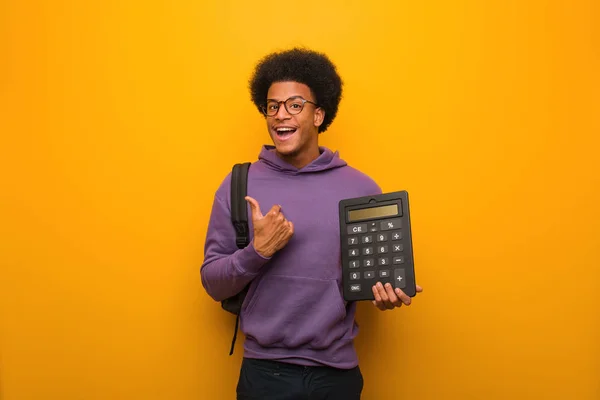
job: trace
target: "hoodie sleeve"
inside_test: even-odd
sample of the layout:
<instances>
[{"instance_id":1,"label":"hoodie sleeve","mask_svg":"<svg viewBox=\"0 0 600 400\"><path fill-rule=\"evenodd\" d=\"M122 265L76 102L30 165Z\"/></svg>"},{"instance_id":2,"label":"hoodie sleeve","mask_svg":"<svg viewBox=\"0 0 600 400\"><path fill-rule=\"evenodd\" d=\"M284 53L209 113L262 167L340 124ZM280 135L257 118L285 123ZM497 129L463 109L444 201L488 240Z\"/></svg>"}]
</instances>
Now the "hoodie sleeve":
<instances>
[{"instance_id":1,"label":"hoodie sleeve","mask_svg":"<svg viewBox=\"0 0 600 400\"><path fill-rule=\"evenodd\" d=\"M206 237L204 253L204 260L200 270L202 284L209 295L216 301L221 301L238 293L258 274L262 266L268 262L269 258L264 257L257 253L252 240L246 248L239 249L236 244L236 233L231 221L230 212L227 202L216 193L214 200Z\"/></svg>"}]
</instances>

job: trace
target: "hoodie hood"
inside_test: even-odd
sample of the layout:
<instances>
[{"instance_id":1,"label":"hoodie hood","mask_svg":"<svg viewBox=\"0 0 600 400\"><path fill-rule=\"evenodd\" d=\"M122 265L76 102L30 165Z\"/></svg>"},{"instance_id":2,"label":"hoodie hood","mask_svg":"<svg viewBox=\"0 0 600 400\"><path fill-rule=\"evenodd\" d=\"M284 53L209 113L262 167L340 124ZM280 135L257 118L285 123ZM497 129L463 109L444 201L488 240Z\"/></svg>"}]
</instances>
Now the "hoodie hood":
<instances>
[{"instance_id":1,"label":"hoodie hood","mask_svg":"<svg viewBox=\"0 0 600 400\"><path fill-rule=\"evenodd\" d=\"M333 152L329 149L325 147L319 146L320 155L314 160L303 168L299 169L281 159L275 152L275 146L271 145L264 145L261 149L258 159L266 164L270 168L274 170L293 174L308 173L329 170L346 166L346 162L339 157L339 152Z\"/></svg>"}]
</instances>

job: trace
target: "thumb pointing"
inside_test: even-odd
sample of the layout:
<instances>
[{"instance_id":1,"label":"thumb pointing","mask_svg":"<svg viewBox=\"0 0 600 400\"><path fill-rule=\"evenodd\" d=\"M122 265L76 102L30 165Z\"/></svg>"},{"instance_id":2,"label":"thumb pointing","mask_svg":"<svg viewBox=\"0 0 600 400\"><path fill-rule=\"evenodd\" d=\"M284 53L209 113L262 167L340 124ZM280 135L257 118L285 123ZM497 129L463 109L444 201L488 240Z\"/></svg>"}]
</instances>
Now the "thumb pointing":
<instances>
[{"instance_id":1,"label":"thumb pointing","mask_svg":"<svg viewBox=\"0 0 600 400\"><path fill-rule=\"evenodd\" d=\"M250 204L252 215L252 219L255 220L262 219L263 217L260 207L257 201L251 197L247 196L246 195L245 200Z\"/></svg>"}]
</instances>

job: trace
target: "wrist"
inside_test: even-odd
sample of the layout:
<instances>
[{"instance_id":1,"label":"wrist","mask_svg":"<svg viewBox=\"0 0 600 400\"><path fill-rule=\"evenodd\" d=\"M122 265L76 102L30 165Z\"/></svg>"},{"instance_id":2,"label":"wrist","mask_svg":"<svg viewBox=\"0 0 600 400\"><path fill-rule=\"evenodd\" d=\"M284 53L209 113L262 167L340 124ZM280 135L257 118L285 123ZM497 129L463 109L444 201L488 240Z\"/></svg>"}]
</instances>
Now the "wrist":
<instances>
[{"instance_id":1,"label":"wrist","mask_svg":"<svg viewBox=\"0 0 600 400\"><path fill-rule=\"evenodd\" d=\"M274 253L274 252L268 249L263 248L260 246L256 246L256 245L253 240L252 244L257 254L262 257L268 259L272 257Z\"/></svg>"}]
</instances>

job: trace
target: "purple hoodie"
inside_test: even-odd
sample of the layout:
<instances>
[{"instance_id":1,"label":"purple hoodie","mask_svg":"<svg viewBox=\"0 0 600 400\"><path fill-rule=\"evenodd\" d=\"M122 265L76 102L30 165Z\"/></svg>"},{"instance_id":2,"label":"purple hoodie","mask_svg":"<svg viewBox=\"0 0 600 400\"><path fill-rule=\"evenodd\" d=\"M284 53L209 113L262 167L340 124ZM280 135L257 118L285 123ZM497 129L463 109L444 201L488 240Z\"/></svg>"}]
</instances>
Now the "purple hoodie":
<instances>
[{"instance_id":1,"label":"purple hoodie","mask_svg":"<svg viewBox=\"0 0 600 400\"><path fill-rule=\"evenodd\" d=\"M273 146L264 145L257 161L250 166L248 178L248 195L257 200L264 215L275 204L281 205L283 215L294 224L294 234L286 246L267 260L255 251L252 242L244 249L238 249L235 242L235 232L230 219L230 173L224 180L216 192L205 244L205 258L201 268L201 281L208 294L217 302L236 294L252 281L240 315L240 327L246 337L244 357L275 360L303 365L325 365L345 369L355 367L358 363L353 341L359 330L355 322L356 303L347 304L342 296L339 209L340 199L371 195L381 193L379 186L368 176L350 166L331 150L320 146L320 157L300 170L280 159L273 151ZM247 204L251 239L253 230L250 208Z\"/></svg>"}]
</instances>

